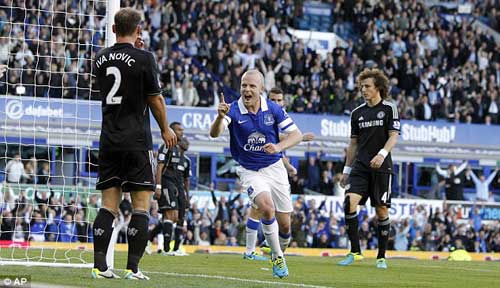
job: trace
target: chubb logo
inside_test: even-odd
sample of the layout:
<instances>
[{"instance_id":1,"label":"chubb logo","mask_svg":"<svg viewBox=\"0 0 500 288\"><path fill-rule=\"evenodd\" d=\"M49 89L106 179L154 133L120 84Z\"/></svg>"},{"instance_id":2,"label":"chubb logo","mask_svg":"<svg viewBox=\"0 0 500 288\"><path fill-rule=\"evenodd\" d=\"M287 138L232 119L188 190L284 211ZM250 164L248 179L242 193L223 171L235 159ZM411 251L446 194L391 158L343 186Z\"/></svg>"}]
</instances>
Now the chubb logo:
<instances>
[{"instance_id":1,"label":"chubb logo","mask_svg":"<svg viewBox=\"0 0 500 288\"><path fill-rule=\"evenodd\" d=\"M246 143L243 147L245 151L252 151L256 152L261 151L263 150L263 146L266 142L266 138L263 134L258 132L253 132L255 133L250 134L247 140L247 145Z\"/></svg>"},{"instance_id":2,"label":"chubb logo","mask_svg":"<svg viewBox=\"0 0 500 288\"><path fill-rule=\"evenodd\" d=\"M48 117L63 118L64 116L62 108L54 109L48 106L36 105L38 106L32 105L24 106L23 102L16 100L12 100L6 103L5 112L8 118L16 120L21 119L24 115L38 117Z\"/></svg>"}]
</instances>

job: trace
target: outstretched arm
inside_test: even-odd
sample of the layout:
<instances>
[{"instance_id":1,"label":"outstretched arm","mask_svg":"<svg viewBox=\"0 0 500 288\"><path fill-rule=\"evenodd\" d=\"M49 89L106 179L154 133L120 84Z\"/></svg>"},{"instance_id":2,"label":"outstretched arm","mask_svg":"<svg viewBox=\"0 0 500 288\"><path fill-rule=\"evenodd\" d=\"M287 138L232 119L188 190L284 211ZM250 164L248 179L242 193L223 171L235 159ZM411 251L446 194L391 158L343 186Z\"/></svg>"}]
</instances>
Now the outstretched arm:
<instances>
[{"instance_id":1,"label":"outstretched arm","mask_svg":"<svg viewBox=\"0 0 500 288\"><path fill-rule=\"evenodd\" d=\"M464 161L457 169L455 172L455 175L458 175L459 174L467 167L468 163L467 161Z\"/></svg>"},{"instance_id":2,"label":"outstretched arm","mask_svg":"<svg viewBox=\"0 0 500 288\"><path fill-rule=\"evenodd\" d=\"M488 177L485 182L488 184L486 185L490 185L491 183L494 179L499 169L497 167L493 172L492 171Z\"/></svg>"},{"instance_id":3,"label":"outstretched arm","mask_svg":"<svg viewBox=\"0 0 500 288\"><path fill-rule=\"evenodd\" d=\"M472 169L469 170L470 176L471 176L473 181L476 185L480 184L480 182L478 178L475 174Z\"/></svg>"},{"instance_id":4,"label":"outstretched arm","mask_svg":"<svg viewBox=\"0 0 500 288\"><path fill-rule=\"evenodd\" d=\"M442 169L439 165L439 163L436 163L436 167L435 168L437 173L443 177L448 178L449 176L447 171Z\"/></svg>"}]
</instances>

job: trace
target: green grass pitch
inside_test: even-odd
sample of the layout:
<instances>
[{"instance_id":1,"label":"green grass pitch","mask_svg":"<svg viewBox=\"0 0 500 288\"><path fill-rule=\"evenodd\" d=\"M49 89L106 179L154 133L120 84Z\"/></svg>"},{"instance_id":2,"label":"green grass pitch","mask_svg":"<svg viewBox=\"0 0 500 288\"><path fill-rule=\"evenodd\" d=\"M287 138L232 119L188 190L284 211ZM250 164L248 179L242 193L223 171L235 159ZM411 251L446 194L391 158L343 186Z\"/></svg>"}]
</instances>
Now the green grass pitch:
<instances>
[{"instance_id":1,"label":"green grass pitch","mask_svg":"<svg viewBox=\"0 0 500 288\"><path fill-rule=\"evenodd\" d=\"M253 261L243 260L241 255L229 254L192 254L186 257L171 257L154 254L144 256L140 266L142 271L152 279L148 282L119 279L90 279L90 269L80 268L30 267L4 265L0 266L0 275L30 274L33 283L46 283L45 287L50 287L55 284L64 287L103 287L107 288L118 287L201 287L205 288L214 287L370 287L472 287L500 287L500 262L460 262L388 259L389 269L384 271L375 268L375 259L365 259L348 267L340 267L335 264L340 258L326 257L287 257L290 276L285 279L272 278L270 263L263 261ZM117 252L115 256L115 267L123 269L126 264L126 252ZM82 258L89 262L92 262L91 253L85 252ZM44 250L43 256L49 258L54 255L53 251ZM6 249L2 249L1 257L11 256ZM41 255L40 251L33 250L29 253ZM16 257L25 254L17 250ZM123 275L124 270L117 270L118 275Z\"/></svg>"}]
</instances>

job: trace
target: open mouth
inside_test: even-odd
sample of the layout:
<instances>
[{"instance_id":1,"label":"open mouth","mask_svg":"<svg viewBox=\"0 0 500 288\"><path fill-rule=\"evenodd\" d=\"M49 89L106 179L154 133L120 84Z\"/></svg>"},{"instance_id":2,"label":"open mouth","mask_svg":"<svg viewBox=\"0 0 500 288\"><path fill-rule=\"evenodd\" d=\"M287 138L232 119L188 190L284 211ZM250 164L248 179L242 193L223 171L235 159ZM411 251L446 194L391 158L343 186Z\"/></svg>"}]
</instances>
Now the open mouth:
<instances>
[{"instance_id":1,"label":"open mouth","mask_svg":"<svg viewBox=\"0 0 500 288\"><path fill-rule=\"evenodd\" d=\"M251 95L244 95L244 100L249 101L253 98L252 97Z\"/></svg>"}]
</instances>

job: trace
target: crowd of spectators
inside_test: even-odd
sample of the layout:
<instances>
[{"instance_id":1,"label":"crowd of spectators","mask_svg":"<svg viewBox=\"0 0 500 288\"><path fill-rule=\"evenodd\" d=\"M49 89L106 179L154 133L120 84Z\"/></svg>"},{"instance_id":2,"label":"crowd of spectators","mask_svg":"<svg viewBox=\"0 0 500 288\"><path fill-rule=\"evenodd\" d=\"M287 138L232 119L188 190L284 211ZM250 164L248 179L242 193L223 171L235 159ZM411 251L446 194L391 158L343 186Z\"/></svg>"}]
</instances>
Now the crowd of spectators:
<instances>
[{"instance_id":1,"label":"crowd of spectators","mask_svg":"<svg viewBox=\"0 0 500 288\"><path fill-rule=\"evenodd\" d=\"M23 189L17 196L9 188L9 184L3 183L0 195L0 240L78 242L92 242L92 231L91 227L100 206L100 195L92 194L84 201L77 195L57 195L52 192L37 192L31 200ZM389 249L401 251L450 251L452 247L473 252L500 252L500 221L491 221L486 224L483 220L484 212L480 206L474 206L468 215L464 215L462 211L455 206L448 206L445 201L442 209L428 211L422 206L416 206L407 217L393 218L389 241ZM249 210L245 198L240 195L240 190L219 196L192 202L186 215L184 245L206 245L245 246L245 225ZM324 202L318 203L313 199L305 200L305 196L300 196L293 202L291 247L336 248L347 249L349 245L343 218L329 212ZM376 226L377 222L374 217L369 217L365 207L359 212L361 248L371 250L377 248ZM121 203L119 221L121 229L118 238L118 243L125 243L127 225L130 220L132 208L129 194L124 192L124 198ZM151 206L150 229L162 221L157 209L157 203L153 201ZM261 240L263 235L259 231Z\"/></svg>"},{"instance_id":2,"label":"crowd of spectators","mask_svg":"<svg viewBox=\"0 0 500 288\"><path fill-rule=\"evenodd\" d=\"M470 15L458 15L454 9L446 18L442 6L430 7L420 1L333 1L331 10L333 21L332 31L346 37L347 47L337 47L323 56L308 48L303 41L291 36L287 31L303 14L302 1L174 1L156 0L146 1L124 0L121 7L131 6L143 11L143 38L147 48L155 54L160 68L164 95L169 104L204 107L217 105L219 92L238 91L240 77L245 70L256 68L264 73L266 90L278 85L286 92L287 110L299 113L347 114L362 101L356 91L355 76L365 67L379 66L388 74L392 85L391 94L398 106L403 119L433 120L442 119L459 122L499 124L500 48L492 36L473 24L475 20L482 20L498 32L499 14L499 1L476 1ZM105 16L105 1L55 1L10 1L0 0L0 64L7 63L10 67L6 83L0 83L0 94L12 94L85 99L98 99L97 93L89 91L91 81L91 59L104 44ZM14 9L6 9L9 3Z\"/></svg>"},{"instance_id":3,"label":"crowd of spectators","mask_svg":"<svg viewBox=\"0 0 500 288\"><path fill-rule=\"evenodd\" d=\"M10 183L33 184L37 184L44 185L50 183L50 169L48 161L43 161L37 160L34 156L27 159L22 160L20 154L16 153L6 164L3 168L0 177L5 178L6 182Z\"/></svg>"},{"instance_id":4,"label":"crowd of spectators","mask_svg":"<svg viewBox=\"0 0 500 288\"><path fill-rule=\"evenodd\" d=\"M10 183L5 182L0 185L0 240L27 241L85 242L92 242L92 231L91 227L94 220L97 215L99 196L94 194L90 196L86 201L82 201L80 195L65 195L62 193L55 193L52 190L39 192L35 190L33 197L28 198L26 190L20 190L17 196Z\"/></svg>"}]
</instances>

